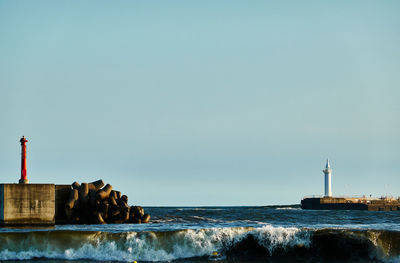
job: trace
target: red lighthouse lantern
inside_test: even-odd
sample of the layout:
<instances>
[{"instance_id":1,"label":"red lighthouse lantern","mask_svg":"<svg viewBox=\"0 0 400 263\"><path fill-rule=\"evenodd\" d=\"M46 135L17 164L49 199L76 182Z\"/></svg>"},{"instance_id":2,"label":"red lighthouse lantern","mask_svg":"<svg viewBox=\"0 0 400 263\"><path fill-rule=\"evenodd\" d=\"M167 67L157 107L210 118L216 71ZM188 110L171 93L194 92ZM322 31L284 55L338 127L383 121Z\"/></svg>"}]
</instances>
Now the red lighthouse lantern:
<instances>
[{"instance_id":1,"label":"red lighthouse lantern","mask_svg":"<svg viewBox=\"0 0 400 263\"><path fill-rule=\"evenodd\" d=\"M20 139L21 147L21 179L19 180L19 184L25 184L29 183L28 179L27 178L27 171L26 152L26 142L28 142L24 136Z\"/></svg>"}]
</instances>

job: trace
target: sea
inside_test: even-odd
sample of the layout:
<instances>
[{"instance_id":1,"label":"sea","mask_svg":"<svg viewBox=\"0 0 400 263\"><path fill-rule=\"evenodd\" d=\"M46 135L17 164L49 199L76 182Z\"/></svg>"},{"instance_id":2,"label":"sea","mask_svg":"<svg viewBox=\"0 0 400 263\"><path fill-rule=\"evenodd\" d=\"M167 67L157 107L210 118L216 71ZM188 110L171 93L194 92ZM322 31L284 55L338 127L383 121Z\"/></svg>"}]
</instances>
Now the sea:
<instances>
[{"instance_id":1,"label":"sea","mask_svg":"<svg viewBox=\"0 0 400 263\"><path fill-rule=\"evenodd\" d=\"M145 207L145 212L151 214L152 218L149 224L68 225L57 225L53 227L37 228L0 228L0 260L10 262L23 262L33 261L38 263L91 262L143 262L217 263L242 262L256 263L261 262L400 262L400 212L327 210L323 211L303 210L297 205L287 206L226 207Z\"/></svg>"}]
</instances>

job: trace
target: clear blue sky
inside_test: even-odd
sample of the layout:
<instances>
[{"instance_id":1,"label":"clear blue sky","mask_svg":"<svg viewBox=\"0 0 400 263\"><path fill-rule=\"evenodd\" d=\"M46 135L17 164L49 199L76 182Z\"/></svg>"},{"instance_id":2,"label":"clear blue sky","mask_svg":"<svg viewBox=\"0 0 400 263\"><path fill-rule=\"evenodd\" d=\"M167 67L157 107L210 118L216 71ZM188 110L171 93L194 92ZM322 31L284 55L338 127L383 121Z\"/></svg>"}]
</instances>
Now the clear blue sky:
<instances>
[{"instance_id":1,"label":"clear blue sky","mask_svg":"<svg viewBox=\"0 0 400 263\"><path fill-rule=\"evenodd\" d=\"M28 138L28 177L31 182L65 184L102 179L129 196L131 204L150 205L258 205L299 203L303 195L323 193L323 169L326 157L330 158L333 171L332 182L334 195L400 195L400 1L140 1L11 1L0 1L0 182L18 182L20 170L20 147L18 141L23 134Z\"/></svg>"}]
</instances>

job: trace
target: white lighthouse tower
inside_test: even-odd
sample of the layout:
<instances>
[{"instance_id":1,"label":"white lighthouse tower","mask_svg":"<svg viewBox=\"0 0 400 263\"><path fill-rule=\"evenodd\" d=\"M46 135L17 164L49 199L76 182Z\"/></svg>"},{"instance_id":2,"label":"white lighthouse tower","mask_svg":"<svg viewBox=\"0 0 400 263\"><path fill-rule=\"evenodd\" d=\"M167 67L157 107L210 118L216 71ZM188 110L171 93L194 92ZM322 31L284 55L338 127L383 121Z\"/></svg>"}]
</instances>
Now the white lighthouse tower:
<instances>
[{"instance_id":1,"label":"white lighthouse tower","mask_svg":"<svg viewBox=\"0 0 400 263\"><path fill-rule=\"evenodd\" d=\"M329 159L327 159L326 164L326 166L323 172L325 176L325 197L332 197L331 184L331 177L332 169L330 167Z\"/></svg>"}]
</instances>

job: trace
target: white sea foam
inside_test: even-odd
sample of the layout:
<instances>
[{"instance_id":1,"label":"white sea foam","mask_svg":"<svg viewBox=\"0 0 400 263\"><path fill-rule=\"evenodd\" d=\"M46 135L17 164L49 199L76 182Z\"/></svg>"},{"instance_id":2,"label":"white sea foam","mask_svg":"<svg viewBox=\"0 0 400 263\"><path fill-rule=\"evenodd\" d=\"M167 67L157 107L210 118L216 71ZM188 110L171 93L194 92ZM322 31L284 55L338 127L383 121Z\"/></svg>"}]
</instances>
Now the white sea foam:
<instances>
[{"instance_id":1,"label":"white sea foam","mask_svg":"<svg viewBox=\"0 0 400 263\"><path fill-rule=\"evenodd\" d=\"M43 258L77 260L84 259L106 261L110 260L115 261L168 261L179 259L206 256L211 256L215 251L222 252L228 247L241 241L249 234L253 235L258 242L272 253L276 247L280 247L302 245L309 245L308 235L296 228L291 228L275 227L267 225L259 228L247 228L243 227L235 228L214 228L198 230L193 230L189 229L185 230L170 232L133 232L121 235L115 234L108 235L100 232L96 234L84 235L80 238L85 239L81 245L65 244L57 246L56 244L61 242L54 242L49 235L46 237L50 240L42 240L46 245L37 245L31 241L36 239L28 237L24 240L24 246L20 244L10 244L15 249L2 249L0 252L0 260L24 260L41 257ZM31 247L25 250L17 250L22 247Z\"/></svg>"},{"instance_id":2,"label":"white sea foam","mask_svg":"<svg viewBox=\"0 0 400 263\"><path fill-rule=\"evenodd\" d=\"M288 228L280 227L273 227L268 225L261 228L258 228L252 231L254 236L255 236L260 244L267 248L271 255L278 246L284 248L296 246L304 246L308 247L310 244L310 233L307 231L300 231L300 229L292 227Z\"/></svg>"}]
</instances>

